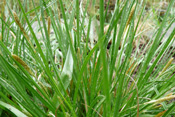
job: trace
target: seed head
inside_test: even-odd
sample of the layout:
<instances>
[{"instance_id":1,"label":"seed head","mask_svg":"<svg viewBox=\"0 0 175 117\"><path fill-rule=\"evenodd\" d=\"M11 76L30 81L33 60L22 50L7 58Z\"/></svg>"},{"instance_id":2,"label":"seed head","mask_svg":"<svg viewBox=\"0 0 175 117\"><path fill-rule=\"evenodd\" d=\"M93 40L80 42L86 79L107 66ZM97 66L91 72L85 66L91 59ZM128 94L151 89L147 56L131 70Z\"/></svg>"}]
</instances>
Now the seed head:
<instances>
[{"instance_id":1,"label":"seed head","mask_svg":"<svg viewBox=\"0 0 175 117\"><path fill-rule=\"evenodd\" d=\"M136 7L136 2L132 7L128 20L126 24L126 28L128 26L132 18Z\"/></svg>"},{"instance_id":2,"label":"seed head","mask_svg":"<svg viewBox=\"0 0 175 117\"><path fill-rule=\"evenodd\" d=\"M31 42L29 37L26 32L24 28L20 22L20 21L16 13L17 12L12 11L13 13L14 18L16 23L19 27L26 39L33 49L34 49L33 46L33 44Z\"/></svg>"},{"instance_id":3,"label":"seed head","mask_svg":"<svg viewBox=\"0 0 175 117\"><path fill-rule=\"evenodd\" d=\"M12 56L17 62L23 66L25 70L29 72L30 74L34 76L34 74L26 63L18 56L14 54L12 54Z\"/></svg>"}]
</instances>

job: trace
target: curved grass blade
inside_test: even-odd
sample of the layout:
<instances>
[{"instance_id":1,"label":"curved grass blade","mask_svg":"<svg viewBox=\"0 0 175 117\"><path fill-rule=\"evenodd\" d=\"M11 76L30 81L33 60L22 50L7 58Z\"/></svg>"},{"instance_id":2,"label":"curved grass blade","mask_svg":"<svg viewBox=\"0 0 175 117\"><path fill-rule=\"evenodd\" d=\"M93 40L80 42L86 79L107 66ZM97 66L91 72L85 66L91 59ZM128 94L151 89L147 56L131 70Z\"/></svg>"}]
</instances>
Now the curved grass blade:
<instances>
[{"instance_id":1,"label":"curved grass blade","mask_svg":"<svg viewBox=\"0 0 175 117\"><path fill-rule=\"evenodd\" d=\"M27 115L26 115L14 107L2 101L0 101L0 106L4 107L15 114L17 117L27 117Z\"/></svg>"}]
</instances>

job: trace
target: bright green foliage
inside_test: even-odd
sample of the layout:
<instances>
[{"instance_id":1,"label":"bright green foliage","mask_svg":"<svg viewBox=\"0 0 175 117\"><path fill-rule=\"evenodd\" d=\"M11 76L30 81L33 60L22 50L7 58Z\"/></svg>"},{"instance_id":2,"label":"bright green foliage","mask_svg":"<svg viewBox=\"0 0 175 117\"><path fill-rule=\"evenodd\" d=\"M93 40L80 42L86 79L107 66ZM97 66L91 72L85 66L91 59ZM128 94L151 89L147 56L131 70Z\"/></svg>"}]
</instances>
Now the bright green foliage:
<instances>
[{"instance_id":1,"label":"bright green foliage","mask_svg":"<svg viewBox=\"0 0 175 117\"><path fill-rule=\"evenodd\" d=\"M6 0L4 13L1 14L0 45L0 116L5 116L6 112L11 116L35 116L61 116L72 117L81 116L94 117L98 116L111 117L111 116L118 117L150 117L163 115L165 117L175 114L175 104L172 102L175 97L174 93L175 83L174 81L175 77L174 71L175 65L172 58L174 53L172 45L174 40L175 29L169 34L167 40L162 41L169 28L175 21L170 15L173 8L174 0L171 0L162 21L157 24L161 24L146 44L142 44L142 37L141 26L146 22L144 18L145 10L145 3L141 0L116 0L113 10L109 10L110 6L110 1L99 0L99 7L94 0L87 0L85 4L79 0L69 0L65 1L61 0L40 0L36 2L34 0L30 1L30 6L28 0L24 1L18 0L14 3L18 7L12 9L10 0ZM15 21L14 12L18 15L19 22ZM47 31L49 26L52 32ZM48 21L48 16L50 19L50 24Z\"/></svg>"}]
</instances>

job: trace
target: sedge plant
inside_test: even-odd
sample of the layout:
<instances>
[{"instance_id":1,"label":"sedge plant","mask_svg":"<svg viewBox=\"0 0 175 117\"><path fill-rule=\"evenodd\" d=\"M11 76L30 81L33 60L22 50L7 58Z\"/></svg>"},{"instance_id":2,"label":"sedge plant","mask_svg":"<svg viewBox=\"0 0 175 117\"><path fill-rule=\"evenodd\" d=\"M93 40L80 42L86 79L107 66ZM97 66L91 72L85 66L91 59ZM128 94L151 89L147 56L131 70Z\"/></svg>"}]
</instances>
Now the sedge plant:
<instances>
[{"instance_id":1,"label":"sedge plant","mask_svg":"<svg viewBox=\"0 0 175 117\"><path fill-rule=\"evenodd\" d=\"M18 117L32 116L36 117L41 116L48 116L57 117L61 116L70 117L82 116L93 117L99 116L110 117L112 116L117 117L146 117L161 116L166 117L171 115L175 115L175 104L172 102L175 97L174 91L175 87L174 78L175 78L174 69L175 67L172 46L174 40L175 28L164 42L162 41L166 33L175 20L174 18L168 19L175 0L171 0L159 28L155 31L153 35L146 44L142 44L142 34L140 30L140 26L143 22L145 9L145 2L142 0L138 2L137 0L116 0L113 10L109 12L110 5L110 1L99 0L89 0L85 1L75 0L53 0L23 1L19 0L13 1L14 9L9 0L3 0L4 6L1 15L0 58L0 116L20 116ZM38 27L36 31L35 27Z\"/></svg>"}]
</instances>

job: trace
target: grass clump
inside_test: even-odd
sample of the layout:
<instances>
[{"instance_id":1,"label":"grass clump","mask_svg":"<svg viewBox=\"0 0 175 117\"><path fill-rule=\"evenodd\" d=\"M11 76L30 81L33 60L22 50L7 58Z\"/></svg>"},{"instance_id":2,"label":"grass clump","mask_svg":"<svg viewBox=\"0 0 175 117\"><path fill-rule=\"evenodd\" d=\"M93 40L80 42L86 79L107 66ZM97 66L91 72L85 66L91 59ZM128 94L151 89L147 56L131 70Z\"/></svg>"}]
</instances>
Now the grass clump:
<instances>
[{"instance_id":1,"label":"grass clump","mask_svg":"<svg viewBox=\"0 0 175 117\"><path fill-rule=\"evenodd\" d=\"M169 18L175 1L171 0L162 21L159 27L155 32L150 39L143 38L144 26L147 20L144 16L146 4L142 1L132 0L116 0L113 10L110 9L110 1L106 3L104 0L99 0L99 7L96 7L96 0L87 0L86 4L78 0L64 1L60 0L56 1L42 0L36 1L31 0L32 7L29 6L27 1L18 0L13 4L18 4L19 9L11 9L9 0L6 0L6 10L10 13L2 15L1 20L2 25L0 45L0 108L0 115L3 116L59 116L85 116L90 117L101 116L108 117L112 116L117 117L125 117L130 116L134 117L151 116L169 116L175 114L174 110L175 106L173 102L175 97L174 93L175 83L173 82L175 77L174 70L175 66L173 60L173 45L175 30L174 28L165 41L164 36L172 24L174 23L175 19Z\"/></svg>"}]
</instances>

